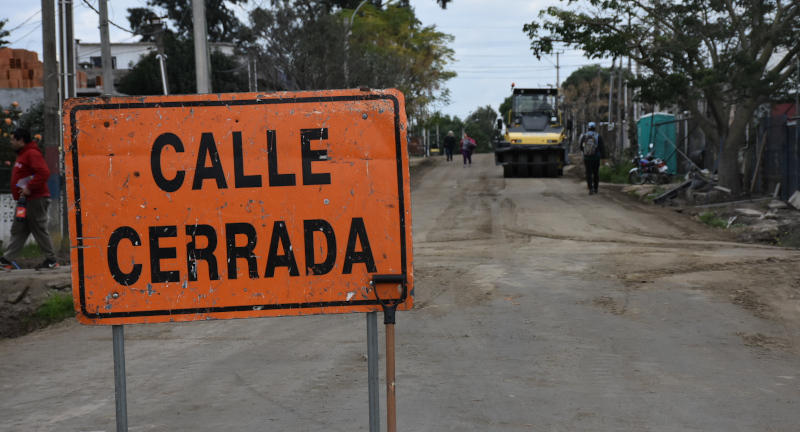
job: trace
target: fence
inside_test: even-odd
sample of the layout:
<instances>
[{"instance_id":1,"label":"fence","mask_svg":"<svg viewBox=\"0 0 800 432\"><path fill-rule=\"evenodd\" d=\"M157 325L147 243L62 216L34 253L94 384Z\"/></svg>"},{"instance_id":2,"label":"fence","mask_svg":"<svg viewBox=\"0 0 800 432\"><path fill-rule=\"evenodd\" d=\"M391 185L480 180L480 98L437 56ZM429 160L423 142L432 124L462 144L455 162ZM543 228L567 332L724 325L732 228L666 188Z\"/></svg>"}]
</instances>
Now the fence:
<instances>
[{"instance_id":1,"label":"fence","mask_svg":"<svg viewBox=\"0 0 800 432\"><path fill-rule=\"evenodd\" d=\"M780 198L785 201L800 187L800 161L796 131L797 121L789 121L786 115L779 116L768 116L763 119L759 128L757 140L754 145L749 147L744 159L754 160L752 164L746 164L745 175L745 185L748 190L752 188L755 193L772 194L780 184Z\"/></svg>"}]
</instances>

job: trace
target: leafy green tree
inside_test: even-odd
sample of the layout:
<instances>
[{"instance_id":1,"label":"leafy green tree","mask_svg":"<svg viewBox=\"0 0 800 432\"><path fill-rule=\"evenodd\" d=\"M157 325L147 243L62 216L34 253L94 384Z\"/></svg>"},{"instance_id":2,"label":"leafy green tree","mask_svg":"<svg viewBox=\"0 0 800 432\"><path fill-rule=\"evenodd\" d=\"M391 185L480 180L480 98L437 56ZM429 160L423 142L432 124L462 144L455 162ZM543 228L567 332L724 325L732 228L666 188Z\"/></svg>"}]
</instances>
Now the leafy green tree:
<instances>
[{"instance_id":1,"label":"leafy green tree","mask_svg":"<svg viewBox=\"0 0 800 432\"><path fill-rule=\"evenodd\" d=\"M347 9L354 10L363 0L327 0L326 3L331 11L336 8L343 9ZM371 4L371 5L378 8L387 3L382 0L372 0L367 2ZM400 0L393 3L394 4L401 7L410 7L410 0ZM443 9L446 9L447 4L452 0L437 0L437 4Z\"/></svg>"},{"instance_id":2,"label":"leafy green tree","mask_svg":"<svg viewBox=\"0 0 800 432\"><path fill-rule=\"evenodd\" d=\"M193 67L187 68L182 65L194 65L194 46L193 39L177 39L170 33L165 33L164 37L165 51L169 71L168 80L170 94L196 94L196 75ZM140 58L139 62L132 66L129 72L120 82L118 89L122 93L132 95L158 95L163 93L161 82L159 61L154 51ZM216 50L211 53L210 63L212 71L211 85L214 92L239 92L248 90L248 80L246 69L241 69L235 58Z\"/></svg>"},{"instance_id":3,"label":"leafy green tree","mask_svg":"<svg viewBox=\"0 0 800 432\"><path fill-rule=\"evenodd\" d=\"M22 112L15 101L10 107L6 107L0 106L0 167L8 167L5 163L7 160L13 162L16 156L10 142L10 135L13 130L20 126L19 122Z\"/></svg>"},{"instance_id":4,"label":"leafy green tree","mask_svg":"<svg viewBox=\"0 0 800 432\"><path fill-rule=\"evenodd\" d=\"M499 115L506 123L509 118L509 114L513 107L513 96L511 95L506 97L499 107Z\"/></svg>"},{"instance_id":5,"label":"leafy green tree","mask_svg":"<svg viewBox=\"0 0 800 432\"><path fill-rule=\"evenodd\" d=\"M348 68L353 72L345 83L347 87L363 85L375 88L396 87L405 94L407 114L413 117L425 111L425 107L435 104L449 104L449 91L445 86L446 81L455 77L456 73L446 69L447 65L454 62L454 51L446 45L454 40L452 36L438 31L434 26L423 26L416 17L412 8L389 5L384 9L365 5L359 12L361 13L352 24L352 35L349 40L352 51L348 56ZM341 13L347 17L352 14L346 10Z\"/></svg>"},{"instance_id":6,"label":"leafy green tree","mask_svg":"<svg viewBox=\"0 0 800 432\"><path fill-rule=\"evenodd\" d=\"M345 44L344 37L346 30L342 21L328 13L325 3L314 1L279 0L274 3L272 8L256 8L251 11L250 17L258 51L258 69L265 82L258 87L274 90L309 90L341 88L344 80L344 73L343 69Z\"/></svg>"},{"instance_id":7,"label":"leafy green tree","mask_svg":"<svg viewBox=\"0 0 800 432\"><path fill-rule=\"evenodd\" d=\"M41 134L43 134L43 101L39 101L23 113L18 104L14 102L8 107L4 107L0 106L0 192L6 193L10 192L10 184L12 165L16 158L16 154L10 143L10 136L13 130L19 127L24 128L30 131L32 139L37 141L41 141Z\"/></svg>"},{"instance_id":8,"label":"leafy green tree","mask_svg":"<svg viewBox=\"0 0 800 432\"><path fill-rule=\"evenodd\" d=\"M535 56L554 52L555 43L565 43L583 50L588 58L630 57L646 70L631 84L640 88L640 99L646 102L677 105L689 111L710 140L722 148L718 159L720 182L738 194L743 190L737 161L738 153L745 141L745 131L757 108L781 92L789 78L794 74L800 46L797 42L797 33L800 26L800 3L777 0L741 0L737 1L697 0L676 2L656 0L571 0L566 7L549 7L540 13L539 20L525 25L523 29L531 39L531 48Z\"/></svg>"},{"instance_id":9,"label":"leafy green tree","mask_svg":"<svg viewBox=\"0 0 800 432\"><path fill-rule=\"evenodd\" d=\"M159 30L153 23L160 20L156 13L151 8L127 8L128 18L132 32L140 36L140 42L156 42L156 36L155 32Z\"/></svg>"},{"instance_id":10,"label":"leafy green tree","mask_svg":"<svg viewBox=\"0 0 800 432\"><path fill-rule=\"evenodd\" d=\"M457 116L451 116L444 114L440 111L437 111L430 115L424 123L419 125L420 133L423 127L427 128L433 142L437 142L442 146L444 142L444 139L449 131L453 131L454 135L458 141L461 139L461 132L464 127L464 122ZM438 125L438 136L436 135L437 129Z\"/></svg>"},{"instance_id":11,"label":"leafy green tree","mask_svg":"<svg viewBox=\"0 0 800 432\"><path fill-rule=\"evenodd\" d=\"M276 0L270 9L256 8L249 14L258 48L258 73L266 79L258 86L270 90L311 90L367 86L373 88L397 88L405 94L406 110L410 117L418 116L430 104L447 103L449 92L443 84L456 74L445 69L446 65L453 61L453 51L446 45L453 37L436 31L435 27L423 27L414 14L413 9L389 5L384 10L367 3L361 6L351 27L349 21L353 14L353 10L343 10L330 14L326 2L311 0Z\"/></svg>"},{"instance_id":12,"label":"leafy green tree","mask_svg":"<svg viewBox=\"0 0 800 432\"><path fill-rule=\"evenodd\" d=\"M492 152L492 147L491 142L497 138L496 120L499 115L492 109L490 105L478 108L467 117L465 123L465 132L476 141L477 147L476 152Z\"/></svg>"},{"instance_id":13,"label":"leafy green tree","mask_svg":"<svg viewBox=\"0 0 800 432\"><path fill-rule=\"evenodd\" d=\"M181 38L190 38L193 32L192 0L147 0L147 8L134 8L128 9L128 19L132 29L142 35L142 41L154 41L149 22L156 14L153 8L158 8L166 10L168 20L174 28L177 35ZM247 4L247 0L205 0L205 7L208 41L213 42L232 42L241 40L248 32L246 27L239 20L229 6L239 6Z\"/></svg>"},{"instance_id":14,"label":"leafy green tree","mask_svg":"<svg viewBox=\"0 0 800 432\"><path fill-rule=\"evenodd\" d=\"M26 129L30 132L32 137L38 141L41 139L36 137L44 135L44 101L40 100L27 109L24 113L19 116L18 125L22 128Z\"/></svg>"}]
</instances>

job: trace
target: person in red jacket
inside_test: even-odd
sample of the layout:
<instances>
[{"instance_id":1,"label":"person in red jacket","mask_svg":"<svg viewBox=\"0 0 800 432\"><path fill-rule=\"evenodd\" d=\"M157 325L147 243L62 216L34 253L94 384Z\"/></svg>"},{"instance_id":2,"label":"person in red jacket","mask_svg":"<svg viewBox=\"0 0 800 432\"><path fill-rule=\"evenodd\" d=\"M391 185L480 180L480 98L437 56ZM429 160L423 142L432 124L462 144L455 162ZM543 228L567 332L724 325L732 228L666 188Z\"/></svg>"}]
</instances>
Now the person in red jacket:
<instances>
[{"instance_id":1,"label":"person in red jacket","mask_svg":"<svg viewBox=\"0 0 800 432\"><path fill-rule=\"evenodd\" d=\"M50 194L47 184L50 174L42 153L36 142L31 140L30 132L22 128L18 128L12 132L10 141L17 156L12 172L11 183L11 189L14 200L18 201L21 197L25 197L27 202L26 217L20 222L15 217L11 229L11 238L0 261L0 267L11 269L15 268L11 261L20 252L31 233L47 259L35 269L37 270L59 268L52 240L47 229Z\"/></svg>"}]
</instances>

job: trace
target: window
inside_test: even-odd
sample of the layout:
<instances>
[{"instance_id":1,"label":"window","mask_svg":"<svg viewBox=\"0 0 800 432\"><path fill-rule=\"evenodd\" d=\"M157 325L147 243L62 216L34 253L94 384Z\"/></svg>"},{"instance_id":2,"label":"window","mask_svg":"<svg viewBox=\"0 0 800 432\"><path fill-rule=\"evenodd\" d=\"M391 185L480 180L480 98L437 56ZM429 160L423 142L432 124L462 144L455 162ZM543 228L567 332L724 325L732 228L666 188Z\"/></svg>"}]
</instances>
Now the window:
<instances>
[{"instance_id":1,"label":"window","mask_svg":"<svg viewBox=\"0 0 800 432\"><path fill-rule=\"evenodd\" d=\"M90 57L90 61L91 63L93 68L102 69L102 57ZM117 69L117 65L116 58L115 56L112 56L112 69Z\"/></svg>"}]
</instances>

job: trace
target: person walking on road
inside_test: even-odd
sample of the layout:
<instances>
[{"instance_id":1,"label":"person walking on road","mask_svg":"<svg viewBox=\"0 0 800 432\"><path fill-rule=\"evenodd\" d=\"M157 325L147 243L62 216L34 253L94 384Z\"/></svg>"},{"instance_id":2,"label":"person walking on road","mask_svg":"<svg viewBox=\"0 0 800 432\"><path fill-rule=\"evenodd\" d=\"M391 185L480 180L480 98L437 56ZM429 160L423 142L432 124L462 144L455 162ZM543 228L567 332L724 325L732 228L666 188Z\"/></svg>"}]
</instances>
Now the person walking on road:
<instances>
[{"instance_id":1,"label":"person walking on road","mask_svg":"<svg viewBox=\"0 0 800 432\"><path fill-rule=\"evenodd\" d=\"M444 144L447 161L453 161L453 152L455 148L456 144L456 139L454 135L453 131L448 131L448 133L444 140Z\"/></svg>"},{"instance_id":2,"label":"person walking on road","mask_svg":"<svg viewBox=\"0 0 800 432\"><path fill-rule=\"evenodd\" d=\"M599 171L601 160L605 158L605 147L601 136L596 131L596 126L594 122L589 122L588 127L589 131L581 137L580 144L580 149L583 154L587 183L590 195L597 194L599 182Z\"/></svg>"},{"instance_id":3,"label":"person walking on road","mask_svg":"<svg viewBox=\"0 0 800 432\"><path fill-rule=\"evenodd\" d=\"M471 157L474 150L477 146L474 140L470 137L464 131L463 135L463 139L461 141L461 151L463 156L464 162L464 167L471 167Z\"/></svg>"},{"instance_id":4,"label":"person walking on road","mask_svg":"<svg viewBox=\"0 0 800 432\"><path fill-rule=\"evenodd\" d=\"M21 218L19 212L12 223L10 240L0 261L0 267L11 270L15 267L12 262L22 248L31 233L45 256L45 261L35 268L36 270L51 269L59 267L52 240L47 229L50 192L47 184L50 174L42 153L36 142L31 140L30 132L26 129L18 128L12 132L10 141L17 156L11 175L11 190L14 200L19 202L20 198L24 198L25 206L24 213Z\"/></svg>"}]
</instances>

